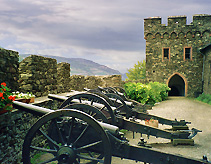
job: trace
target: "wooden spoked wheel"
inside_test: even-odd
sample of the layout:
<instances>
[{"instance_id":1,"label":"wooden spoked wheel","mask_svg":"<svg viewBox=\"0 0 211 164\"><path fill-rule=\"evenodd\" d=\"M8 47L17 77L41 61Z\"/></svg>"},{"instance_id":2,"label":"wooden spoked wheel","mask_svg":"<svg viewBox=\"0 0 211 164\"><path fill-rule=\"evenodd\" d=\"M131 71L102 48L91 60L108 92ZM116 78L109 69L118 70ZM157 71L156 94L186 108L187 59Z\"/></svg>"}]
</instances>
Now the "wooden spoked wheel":
<instances>
[{"instance_id":1,"label":"wooden spoked wheel","mask_svg":"<svg viewBox=\"0 0 211 164\"><path fill-rule=\"evenodd\" d=\"M62 109L45 115L38 120L32 127L27 134L24 141L22 155L24 164L35 163L41 163L39 164L47 163L72 164L86 163L87 164L93 163L94 164L100 163L107 164L111 164L111 147L109 139L107 134L95 119L87 114L83 112L74 109L74 105L70 107L73 109Z\"/></svg>"},{"instance_id":2,"label":"wooden spoked wheel","mask_svg":"<svg viewBox=\"0 0 211 164\"><path fill-rule=\"evenodd\" d=\"M126 117L127 118L128 118L132 116L132 112L131 108L128 107L125 102L119 95L111 93L106 93L105 95L111 100L114 105L115 109L116 108L115 112L116 110L116 114L125 115Z\"/></svg>"},{"instance_id":3,"label":"wooden spoked wheel","mask_svg":"<svg viewBox=\"0 0 211 164\"><path fill-rule=\"evenodd\" d=\"M104 98L92 93L79 93L81 94L77 94L70 97L61 104L60 108L64 108L69 105L72 104L77 103L81 103L90 105L95 107L105 115L108 121L108 123L110 123L114 125L116 125L116 118L112 109L108 102L104 99Z\"/></svg>"}]
</instances>

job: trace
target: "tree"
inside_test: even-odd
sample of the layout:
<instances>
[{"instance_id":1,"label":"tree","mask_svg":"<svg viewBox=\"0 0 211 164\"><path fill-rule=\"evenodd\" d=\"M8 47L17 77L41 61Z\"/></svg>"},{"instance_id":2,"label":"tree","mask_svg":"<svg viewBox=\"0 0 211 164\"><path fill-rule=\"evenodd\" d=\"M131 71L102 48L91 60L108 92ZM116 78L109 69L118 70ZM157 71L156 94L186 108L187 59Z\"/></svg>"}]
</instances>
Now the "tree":
<instances>
[{"instance_id":1,"label":"tree","mask_svg":"<svg viewBox=\"0 0 211 164\"><path fill-rule=\"evenodd\" d=\"M125 80L136 80L145 79L146 77L146 63L144 59L142 62L137 61L139 62L136 64L134 64L134 68L132 68L128 69L128 72L130 73L126 73L126 74L128 78L128 79Z\"/></svg>"}]
</instances>

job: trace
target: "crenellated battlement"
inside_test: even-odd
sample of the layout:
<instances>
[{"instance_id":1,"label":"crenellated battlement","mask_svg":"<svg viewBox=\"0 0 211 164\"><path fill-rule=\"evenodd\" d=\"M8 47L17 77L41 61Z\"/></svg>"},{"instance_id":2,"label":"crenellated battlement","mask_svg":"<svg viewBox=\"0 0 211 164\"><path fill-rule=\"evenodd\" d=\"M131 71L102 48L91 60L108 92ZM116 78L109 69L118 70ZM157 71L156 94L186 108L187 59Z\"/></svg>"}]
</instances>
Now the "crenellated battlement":
<instances>
[{"instance_id":1,"label":"crenellated battlement","mask_svg":"<svg viewBox=\"0 0 211 164\"><path fill-rule=\"evenodd\" d=\"M192 22L189 24L187 24L187 18L185 15L177 16L169 16L168 19L168 25L162 24L162 18L160 17L153 17L145 18L144 21L144 33L145 39L150 38L155 38L158 33L161 38L165 37L164 36L164 34L168 34L170 39L173 32L176 36L177 39L179 36L179 34L183 33L184 35L182 36L187 37L185 36L190 35L193 37L197 36L195 35L202 37L205 32L207 33L207 32L211 34L211 15L205 14L195 14L197 15L193 15L193 22Z\"/></svg>"}]
</instances>

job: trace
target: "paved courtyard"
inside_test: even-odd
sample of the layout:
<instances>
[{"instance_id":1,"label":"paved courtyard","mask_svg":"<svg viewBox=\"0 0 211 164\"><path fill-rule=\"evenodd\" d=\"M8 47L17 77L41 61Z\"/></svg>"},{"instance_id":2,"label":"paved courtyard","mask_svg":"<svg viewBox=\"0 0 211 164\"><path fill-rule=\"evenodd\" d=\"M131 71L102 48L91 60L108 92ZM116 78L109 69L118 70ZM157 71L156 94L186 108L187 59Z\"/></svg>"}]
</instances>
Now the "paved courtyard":
<instances>
[{"instance_id":1,"label":"paved courtyard","mask_svg":"<svg viewBox=\"0 0 211 164\"><path fill-rule=\"evenodd\" d=\"M210 161L211 159L211 105L210 105L190 99L183 97L169 97L169 99L160 103L155 105L152 110L148 113L171 119L175 119L180 120L184 119L191 122L189 125L190 129L194 127L194 128L202 130L202 133L198 133L194 138L195 145L193 146L183 145L173 146L169 140L160 138L151 137L148 139L146 135L143 135L147 142L148 143L152 144L153 148L161 151L178 154L189 157L201 159L203 155L207 156ZM131 164L136 163L135 161L123 160L117 158L113 158L111 163L118 164ZM131 144L137 144L141 135L138 134L135 135L135 139L132 139L132 133L127 133L126 135L129 140ZM168 126L159 125L159 128L163 129L168 128Z\"/></svg>"}]
</instances>

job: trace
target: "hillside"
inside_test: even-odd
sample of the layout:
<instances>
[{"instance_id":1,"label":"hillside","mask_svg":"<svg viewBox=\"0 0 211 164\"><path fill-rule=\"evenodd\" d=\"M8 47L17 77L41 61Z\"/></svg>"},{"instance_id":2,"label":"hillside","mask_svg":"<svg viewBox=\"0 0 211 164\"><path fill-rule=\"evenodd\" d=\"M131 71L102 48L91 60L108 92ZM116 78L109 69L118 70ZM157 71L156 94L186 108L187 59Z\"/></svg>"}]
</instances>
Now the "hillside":
<instances>
[{"instance_id":1,"label":"hillside","mask_svg":"<svg viewBox=\"0 0 211 164\"><path fill-rule=\"evenodd\" d=\"M104 65L101 65L90 60L79 58L68 58L56 56L44 55L40 55L42 56L56 59L58 63L61 62L65 62L70 64L71 71L71 75L103 75L107 75L122 74L119 71L112 69ZM30 55L31 54L19 54L20 58L20 61L24 59L26 57Z\"/></svg>"}]
</instances>

